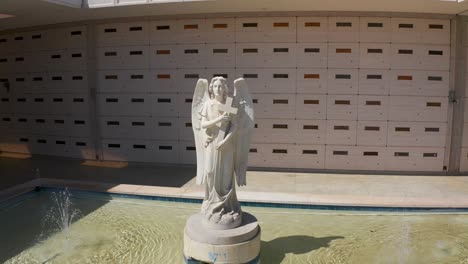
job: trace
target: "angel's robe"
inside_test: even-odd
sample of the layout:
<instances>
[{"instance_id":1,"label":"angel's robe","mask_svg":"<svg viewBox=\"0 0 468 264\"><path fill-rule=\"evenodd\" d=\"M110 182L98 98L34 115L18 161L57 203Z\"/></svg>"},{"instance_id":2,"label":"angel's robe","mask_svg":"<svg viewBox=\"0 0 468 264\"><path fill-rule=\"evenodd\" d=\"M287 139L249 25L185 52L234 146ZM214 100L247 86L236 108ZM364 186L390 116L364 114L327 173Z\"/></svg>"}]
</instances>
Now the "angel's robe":
<instances>
[{"instance_id":1,"label":"angel's robe","mask_svg":"<svg viewBox=\"0 0 468 264\"><path fill-rule=\"evenodd\" d=\"M216 146L222 139L217 136L220 131L221 123L217 124L205 129L202 129L204 141L208 143L204 150L204 170L203 175L206 186L205 191L205 198L202 206L202 210L210 223L215 223L223 227L227 227L238 225L241 220L241 208L236 196L234 175L235 153L235 135L229 140L225 144L222 148L216 150ZM213 99L209 99L204 104L200 112L202 121L212 121L224 113L218 109L221 103ZM237 115L233 115L231 122L236 122ZM233 131L228 130L226 136Z\"/></svg>"}]
</instances>

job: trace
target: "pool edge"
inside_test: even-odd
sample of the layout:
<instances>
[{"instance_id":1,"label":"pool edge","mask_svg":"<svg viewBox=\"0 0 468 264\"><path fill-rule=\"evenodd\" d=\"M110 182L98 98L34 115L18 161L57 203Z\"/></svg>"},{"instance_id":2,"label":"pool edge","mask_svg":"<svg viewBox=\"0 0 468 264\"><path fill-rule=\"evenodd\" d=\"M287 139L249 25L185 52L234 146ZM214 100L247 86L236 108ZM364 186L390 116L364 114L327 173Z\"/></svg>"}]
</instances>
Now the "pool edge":
<instances>
[{"instance_id":1,"label":"pool edge","mask_svg":"<svg viewBox=\"0 0 468 264\"><path fill-rule=\"evenodd\" d=\"M134 189L116 188L105 189L116 184L92 182L85 182L45 179L36 179L2 191L0 191L0 203L10 200L33 191L43 190L48 191L52 191L67 188L74 192L106 194L111 197L120 198L127 198L187 203L197 203L201 204L203 198L202 194L195 195L182 192L171 194L167 193L156 193L150 194L135 191L140 188L152 186L132 185L128 185L122 184L126 187L130 186ZM325 210L334 211L350 211L383 212L412 212L445 213L468 212L468 205L458 206L432 206L428 205L422 206L412 205L403 206L400 204L391 205L387 204L366 204L334 203L318 203L299 201L295 202L290 199L284 202L247 199L240 199L241 206L299 209ZM160 188L154 185L153 188ZM4 194L9 192L9 196ZM168 187L160 187L161 188L170 188Z\"/></svg>"},{"instance_id":2,"label":"pool edge","mask_svg":"<svg viewBox=\"0 0 468 264\"><path fill-rule=\"evenodd\" d=\"M36 188L42 185L40 179L34 179L21 184L20 184L1 190L0 191L0 203L13 199L24 194L28 193L32 191Z\"/></svg>"},{"instance_id":3,"label":"pool edge","mask_svg":"<svg viewBox=\"0 0 468 264\"><path fill-rule=\"evenodd\" d=\"M73 191L105 194L112 197L141 199L146 200L171 201L175 202L192 203L201 203L203 199L202 192L198 194L183 192L175 192L171 194L168 190L169 187L160 187L166 192L162 193L150 193L136 192L146 186L139 185L125 185L121 188L115 188L116 184L92 182L70 181L47 179L29 181L24 187L21 192L17 192L12 198L34 190L34 188L39 187L43 190L50 190L68 188ZM351 211L384 212L428 212L439 213L462 212L468 212L468 205L460 206L418 206L414 205L410 206L393 205L385 204L362 204L318 203L299 201L295 202L290 199L284 202L247 199L240 199L242 206L281 208L309 209L318 210ZM9 199L0 199L1 202ZM159 187L154 187L157 191ZM112 185L115 187L109 189ZM179 188L173 188L174 190Z\"/></svg>"}]
</instances>

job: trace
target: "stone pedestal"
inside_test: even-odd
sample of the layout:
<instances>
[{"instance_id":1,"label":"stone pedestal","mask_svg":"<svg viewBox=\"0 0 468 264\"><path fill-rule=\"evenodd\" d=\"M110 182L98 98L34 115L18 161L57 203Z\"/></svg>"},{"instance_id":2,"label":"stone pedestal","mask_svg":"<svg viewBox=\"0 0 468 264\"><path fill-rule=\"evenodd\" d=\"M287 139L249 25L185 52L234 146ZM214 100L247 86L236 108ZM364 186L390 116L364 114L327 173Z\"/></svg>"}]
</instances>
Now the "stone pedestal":
<instances>
[{"instance_id":1,"label":"stone pedestal","mask_svg":"<svg viewBox=\"0 0 468 264\"><path fill-rule=\"evenodd\" d=\"M185 262L189 264L207 263L232 264L256 264L261 262L259 258L261 239L260 241L261 232L257 220L253 215L243 212L242 218L242 222L240 226L232 229L220 230L213 229L204 224L203 216L201 213L191 216L187 222L184 233L184 252Z\"/></svg>"}]
</instances>

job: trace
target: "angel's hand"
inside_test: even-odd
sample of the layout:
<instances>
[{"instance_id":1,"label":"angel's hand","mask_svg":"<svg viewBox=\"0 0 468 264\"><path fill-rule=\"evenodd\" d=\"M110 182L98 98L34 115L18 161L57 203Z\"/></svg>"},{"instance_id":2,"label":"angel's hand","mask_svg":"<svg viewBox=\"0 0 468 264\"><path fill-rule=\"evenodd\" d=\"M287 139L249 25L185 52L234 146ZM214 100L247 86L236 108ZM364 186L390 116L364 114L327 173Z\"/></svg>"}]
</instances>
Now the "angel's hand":
<instances>
[{"instance_id":1,"label":"angel's hand","mask_svg":"<svg viewBox=\"0 0 468 264\"><path fill-rule=\"evenodd\" d=\"M221 115L221 121L226 122L230 121L232 118L232 116L228 113L223 113L225 114Z\"/></svg>"}]
</instances>

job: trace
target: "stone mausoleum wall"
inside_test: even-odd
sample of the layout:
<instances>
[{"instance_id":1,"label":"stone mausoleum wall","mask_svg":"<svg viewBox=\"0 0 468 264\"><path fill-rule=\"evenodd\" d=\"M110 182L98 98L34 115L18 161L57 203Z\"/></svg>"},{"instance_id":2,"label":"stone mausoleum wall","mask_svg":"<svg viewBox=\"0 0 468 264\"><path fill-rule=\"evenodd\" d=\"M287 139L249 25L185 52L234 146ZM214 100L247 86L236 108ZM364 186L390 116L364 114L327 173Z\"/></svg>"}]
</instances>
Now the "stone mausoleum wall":
<instances>
[{"instance_id":1,"label":"stone mausoleum wall","mask_svg":"<svg viewBox=\"0 0 468 264\"><path fill-rule=\"evenodd\" d=\"M450 19L436 19L376 17L257 17L253 18L218 18L131 22L101 23L0 35L0 82L8 83L9 89L0 86L0 151L42 154L92 159L98 155L100 159L185 164L195 164L195 155L191 122L191 100L197 79L223 75L231 82L236 78L245 78L253 95L256 119L256 127L250 154L250 166L287 168L400 171L444 171L447 165L446 155L448 138L451 31Z\"/></svg>"}]
</instances>

